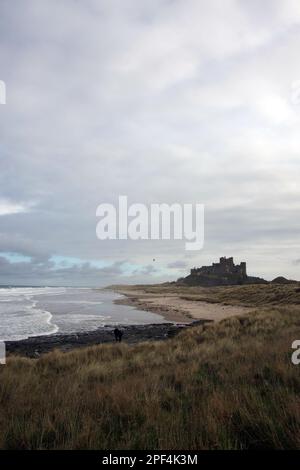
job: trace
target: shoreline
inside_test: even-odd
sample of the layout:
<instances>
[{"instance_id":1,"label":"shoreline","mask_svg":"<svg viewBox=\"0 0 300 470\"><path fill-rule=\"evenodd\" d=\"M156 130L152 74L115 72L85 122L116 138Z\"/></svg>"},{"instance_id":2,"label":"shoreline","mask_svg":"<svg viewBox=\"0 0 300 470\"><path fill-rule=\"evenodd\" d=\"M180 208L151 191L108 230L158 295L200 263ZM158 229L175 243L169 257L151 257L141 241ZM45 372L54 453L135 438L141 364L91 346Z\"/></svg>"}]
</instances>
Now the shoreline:
<instances>
[{"instance_id":1,"label":"shoreline","mask_svg":"<svg viewBox=\"0 0 300 470\"><path fill-rule=\"evenodd\" d=\"M66 352L79 348L109 343L116 343L113 332L115 326L105 326L93 331L65 334L57 334L36 336L17 341L5 341L7 355L17 355L32 358L38 358L42 355L55 350ZM134 325L117 325L124 333L122 343L127 344L134 344L146 341L159 341L166 340L173 337L186 328L200 325L208 322L207 321L195 321L189 324L175 324L169 323Z\"/></svg>"},{"instance_id":2,"label":"shoreline","mask_svg":"<svg viewBox=\"0 0 300 470\"><path fill-rule=\"evenodd\" d=\"M165 340L175 336L183 329L211 322L216 322L229 317L249 313L254 308L211 303L203 301L197 302L181 298L178 294L170 293L166 294L148 293L142 289L136 290L122 286L122 288L110 289L124 297L113 301L113 303L121 305L128 305L138 309L158 314L163 318L161 323L127 325L129 324L111 325L106 325L90 331L70 333L66 334L58 332L46 335L34 336L23 340L5 341L8 356L14 354L32 358L37 358L55 349L65 352L84 347L115 342L113 331L116 326L124 331L123 342L127 344L134 344L145 341L156 341Z\"/></svg>"},{"instance_id":3,"label":"shoreline","mask_svg":"<svg viewBox=\"0 0 300 470\"><path fill-rule=\"evenodd\" d=\"M187 326L185 322L181 322L179 318L170 320L161 314L161 323L139 324L107 324L103 326L99 326L97 329L78 332L65 333L57 331L49 334L42 334L18 340L9 340L5 341L7 356L16 354L24 357L37 358L40 356L56 349L65 352L84 347L116 342L113 331L116 327L120 328L124 333L122 341L127 344L133 344L144 341L150 341L165 340L174 336ZM112 301L113 303L127 305L126 298L122 293L123 297ZM201 324L205 322L195 322L195 324Z\"/></svg>"},{"instance_id":4,"label":"shoreline","mask_svg":"<svg viewBox=\"0 0 300 470\"><path fill-rule=\"evenodd\" d=\"M155 300L154 296L147 294L150 298L145 299L141 293L130 293L123 291L114 291L123 295L123 298L114 300L114 303L120 305L125 305L133 307L139 310L147 311L162 316L165 320L175 324L180 323L189 324L193 322L194 318L190 315L188 311L184 311L183 309L177 309L168 305L160 305L154 304Z\"/></svg>"},{"instance_id":5,"label":"shoreline","mask_svg":"<svg viewBox=\"0 0 300 470\"><path fill-rule=\"evenodd\" d=\"M124 296L122 299L116 299L114 303L122 305L128 305L136 308L140 310L149 311L161 315L167 321L189 325L195 321L212 321L217 322L230 317L249 313L255 309L252 307L247 307L239 305L231 305L219 303L214 303L203 301L188 300L176 293L150 293L143 289L136 289L129 287L121 286L123 287L111 289L115 292Z\"/></svg>"}]
</instances>

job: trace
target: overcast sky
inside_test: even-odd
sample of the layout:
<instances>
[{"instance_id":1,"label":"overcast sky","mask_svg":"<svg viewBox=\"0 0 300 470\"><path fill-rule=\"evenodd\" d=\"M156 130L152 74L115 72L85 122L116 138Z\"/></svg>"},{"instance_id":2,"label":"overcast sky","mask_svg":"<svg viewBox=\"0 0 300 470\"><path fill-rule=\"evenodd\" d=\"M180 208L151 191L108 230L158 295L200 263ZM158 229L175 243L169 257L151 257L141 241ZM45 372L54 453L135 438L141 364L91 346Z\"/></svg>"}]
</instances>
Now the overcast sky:
<instances>
[{"instance_id":1,"label":"overcast sky","mask_svg":"<svg viewBox=\"0 0 300 470\"><path fill-rule=\"evenodd\" d=\"M300 169L300 1L294 0L0 0L0 79L6 82L8 103L0 108L0 284L97 285L125 282L154 282L174 279L185 274L194 265L209 264L224 255L247 261L249 273L270 279L280 274L299 279L300 261ZM96 207L103 202L115 203L119 195L127 195L130 203L205 203L205 242L203 251L187 252L182 241L99 241L96 237Z\"/></svg>"}]
</instances>

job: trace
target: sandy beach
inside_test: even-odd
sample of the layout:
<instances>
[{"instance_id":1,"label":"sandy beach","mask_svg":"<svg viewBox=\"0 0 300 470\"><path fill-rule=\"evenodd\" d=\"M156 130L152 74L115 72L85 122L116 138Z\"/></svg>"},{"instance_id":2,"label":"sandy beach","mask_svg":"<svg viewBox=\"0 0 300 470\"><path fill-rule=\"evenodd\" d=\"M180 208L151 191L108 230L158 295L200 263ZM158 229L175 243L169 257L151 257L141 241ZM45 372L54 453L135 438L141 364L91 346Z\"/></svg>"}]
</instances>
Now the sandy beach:
<instances>
[{"instance_id":1,"label":"sandy beach","mask_svg":"<svg viewBox=\"0 0 300 470\"><path fill-rule=\"evenodd\" d=\"M175 293L160 293L149 293L141 288L135 290L129 286L123 286L115 291L125 296L115 301L116 303L134 306L139 309L153 312L162 315L168 321L183 323L191 323L196 320L206 320L218 322L226 318L251 312L254 308L234 305L225 305L221 303L213 303L201 301L187 300Z\"/></svg>"}]
</instances>

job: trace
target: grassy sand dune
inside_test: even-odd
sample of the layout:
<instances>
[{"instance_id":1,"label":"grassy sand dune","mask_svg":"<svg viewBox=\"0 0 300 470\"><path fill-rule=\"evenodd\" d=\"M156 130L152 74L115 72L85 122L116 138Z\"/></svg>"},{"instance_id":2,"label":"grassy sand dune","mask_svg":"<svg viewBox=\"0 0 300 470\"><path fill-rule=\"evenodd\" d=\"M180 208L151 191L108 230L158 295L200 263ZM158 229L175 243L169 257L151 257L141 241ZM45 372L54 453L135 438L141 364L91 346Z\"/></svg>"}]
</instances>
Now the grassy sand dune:
<instances>
[{"instance_id":1,"label":"grassy sand dune","mask_svg":"<svg viewBox=\"0 0 300 470\"><path fill-rule=\"evenodd\" d=\"M197 301L215 302L230 305L248 306L250 307L257 306L285 304L292 305L290 304L300 305L300 283L295 284L283 285L276 284L258 285L233 286L223 287L218 287L204 290L197 293L197 288L194 289L194 292L181 293L180 296L187 299Z\"/></svg>"},{"instance_id":2,"label":"grassy sand dune","mask_svg":"<svg viewBox=\"0 0 300 470\"><path fill-rule=\"evenodd\" d=\"M217 323L190 328L172 339L164 342L145 342L131 347L125 344L101 345L66 353L52 352L36 360L13 357L8 359L8 365L0 368L0 447L7 449L56 449L60 448L87 449L237 449L260 448L300 448L300 368L291 364L291 343L300 337L300 310L298 305L283 305L274 307L264 307L243 316L228 318Z\"/></svg>"}]
</instances>

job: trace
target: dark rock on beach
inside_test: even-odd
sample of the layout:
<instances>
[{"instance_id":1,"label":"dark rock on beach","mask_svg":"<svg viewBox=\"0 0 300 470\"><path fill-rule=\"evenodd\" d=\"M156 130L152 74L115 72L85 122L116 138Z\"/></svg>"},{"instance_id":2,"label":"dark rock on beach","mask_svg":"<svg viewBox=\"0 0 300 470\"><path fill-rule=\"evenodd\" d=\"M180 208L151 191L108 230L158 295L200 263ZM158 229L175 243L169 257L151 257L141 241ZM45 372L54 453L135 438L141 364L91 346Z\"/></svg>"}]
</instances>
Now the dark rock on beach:
<instances>
[{"instance_id":1,"label":"dark rock on beach","mask_svg":"<svg viewBox=\"0 0 300 470\"><path fill-rule=\"evenodd\" d=\"M115 327L110 326L106 326L90 332L82 332L75 334L57 334L53 335L32 337L21 341L10 341L6 342L6 348L7 354L15 354L33 358L37 358L42 354L49 352L55 349L66 352L76 348L84 347L106 343L115 342L113 331ZM184 329L196 325L202 324L207 322L207 320L199 320L189 324L175 324L169 323L145 325L117 325L123 332L123 343L132 344L144 341L150 341L165 340L174 336Z\"/></svg>"}]
</instances>

